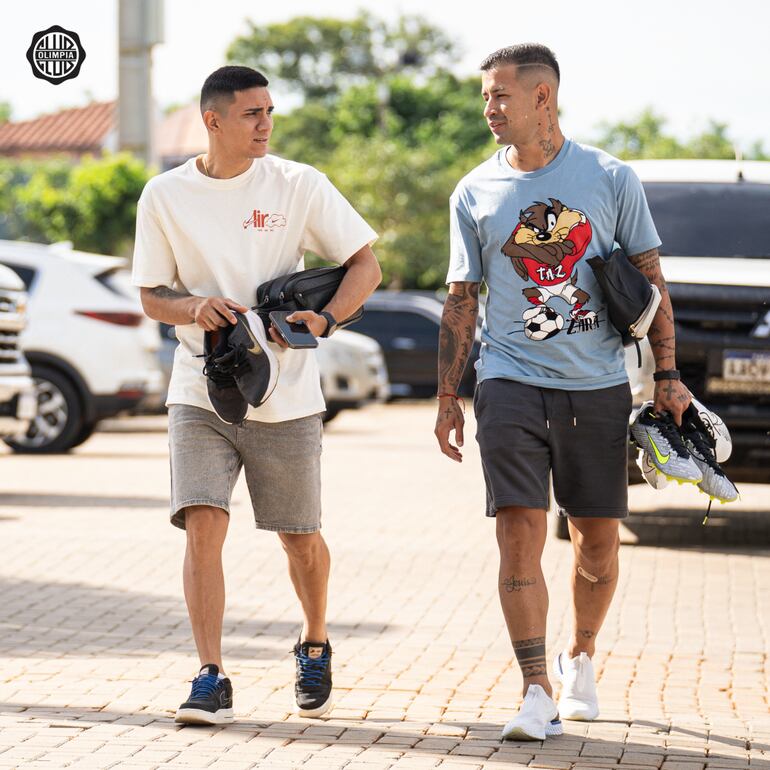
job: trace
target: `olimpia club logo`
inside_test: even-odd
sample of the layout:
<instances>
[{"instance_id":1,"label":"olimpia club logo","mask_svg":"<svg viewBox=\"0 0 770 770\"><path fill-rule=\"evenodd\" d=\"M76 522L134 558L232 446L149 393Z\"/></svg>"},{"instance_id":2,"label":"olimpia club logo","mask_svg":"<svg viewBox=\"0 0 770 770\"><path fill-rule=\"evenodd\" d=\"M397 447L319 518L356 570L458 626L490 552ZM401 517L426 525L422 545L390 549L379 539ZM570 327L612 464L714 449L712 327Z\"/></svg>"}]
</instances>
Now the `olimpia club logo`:
<instances>
[{"instance_id":1,"label":"olimpia club logo","mask_svg":"<svg viewBox=\"0 0 770 770\"><path fill-rule=\"evenodd\" d=\"M35 77L46 80L51 83L58 84L78 76L82 64L86 57L86 53L80 41L78 34L72 31L67 30L55 24L46 30L35 33L26 54Z\"/></svg>"}]
</instances>

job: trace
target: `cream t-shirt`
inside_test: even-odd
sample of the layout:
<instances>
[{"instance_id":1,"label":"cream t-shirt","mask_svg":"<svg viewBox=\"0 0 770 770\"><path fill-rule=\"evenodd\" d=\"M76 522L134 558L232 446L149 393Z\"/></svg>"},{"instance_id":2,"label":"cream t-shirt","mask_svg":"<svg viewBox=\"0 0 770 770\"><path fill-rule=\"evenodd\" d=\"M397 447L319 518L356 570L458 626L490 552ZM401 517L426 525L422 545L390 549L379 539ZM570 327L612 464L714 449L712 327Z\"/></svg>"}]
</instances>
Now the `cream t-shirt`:
<instances>
[{"instance_id":1,"label":"cream t-shirt","mask_svg":"<svg viewBox=\"0 0 770 770\"><path fill-rule=\"evenodd\" d=\"M268 155L254 160L247 171L231 179L211 179L198 170L194 157L181 166L152 178L145 187L138 204L132 282L139 287L166 286L198 296L223 296L253 307L257 285L281 275L304 269L303 255L307 249L340 265L361 248L375 241L378 236L323 174L310 166ZM325 408L314 350L282 349L271 343L280 363L279 381L271 397L259 408L249 407L247 418L267 422L286 421L322 412ZM202 359L204 331L194 323L175 327L178 341L166 404L190 404L213 411L208 397Z\"/></svg>"}]
</instances>

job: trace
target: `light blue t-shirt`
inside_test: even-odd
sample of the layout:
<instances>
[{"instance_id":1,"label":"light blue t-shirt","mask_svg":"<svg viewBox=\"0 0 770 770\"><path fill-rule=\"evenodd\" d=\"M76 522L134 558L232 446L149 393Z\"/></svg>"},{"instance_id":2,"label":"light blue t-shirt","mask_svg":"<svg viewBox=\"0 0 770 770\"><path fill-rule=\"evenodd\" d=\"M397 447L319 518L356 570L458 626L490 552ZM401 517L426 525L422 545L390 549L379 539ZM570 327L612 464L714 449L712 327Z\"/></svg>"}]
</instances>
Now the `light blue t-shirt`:
<instances>
[{"instance_id":1,"label":"light blue t-shirt","mask_svg":"<svg viewBox=\"0 0 770 770\"><path fill-rule=\"evenodd\" d=\"M602 151L567 140L558 154L546 167L528 173L511 169L503 148L461 180L450 199L451 253L447 282L487 282L488 292L480 358L476 365L478 381L499 377L542 387L590 391L627 382L621 338L609 322L601 291L587 260L595 254L605 258L618 246L632 256L661 245L649 211L642 186L629 166Z\"/></svg>"}]
</instances>

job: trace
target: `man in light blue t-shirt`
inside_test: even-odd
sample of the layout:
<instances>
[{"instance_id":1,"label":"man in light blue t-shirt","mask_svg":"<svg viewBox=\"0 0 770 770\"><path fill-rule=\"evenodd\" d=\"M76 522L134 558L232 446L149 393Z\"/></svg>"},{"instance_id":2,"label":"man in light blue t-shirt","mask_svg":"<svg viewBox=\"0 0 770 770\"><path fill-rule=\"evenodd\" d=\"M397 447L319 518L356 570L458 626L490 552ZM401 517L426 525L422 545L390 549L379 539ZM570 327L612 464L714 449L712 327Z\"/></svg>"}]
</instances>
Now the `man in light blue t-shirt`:
<instances>
[{"instance_id":1,"label":"man in light blue t-shirt","mask_svg":"<svg viewBox=\"0 0 770 770\"><path fill-rule=\"evenodd\" d=\"M523 44L499 50L481 63L484 116L501 149L461 180L451 198L451 254L447 282L450 286L440 333L438 414L436 432L443 453L460 462L464 420L456 393L473 342L481 280L487 284L488 294L474 405L487 495L487 515L495 517L500 554L500 598L513 647L523 675L525 697L519 713L504 727L503 738L539 740L562 732L560 717L591 721L599 712L591 655L616 586L618 574L618 521L627 515L627 433L631 399L620 334L609 324L604 299L587 259L596 255L606 258L618 245L661 292L663 298L648 335L656 361L655 410L670 412L678 423L691 398L675 369L673 313L658 259L658 238L640 182L628 166L600 150L565 139L558 124L559 64L546 46ZM554 672L563 685L557 710L546 671L545 637L548 597L540 564L546 533L550 473L558 506L567 514L574 548L573 591L575 625L568 647L554 660ZM457 447L448 440L454 430Z\"/></svg>"}]
</instances>

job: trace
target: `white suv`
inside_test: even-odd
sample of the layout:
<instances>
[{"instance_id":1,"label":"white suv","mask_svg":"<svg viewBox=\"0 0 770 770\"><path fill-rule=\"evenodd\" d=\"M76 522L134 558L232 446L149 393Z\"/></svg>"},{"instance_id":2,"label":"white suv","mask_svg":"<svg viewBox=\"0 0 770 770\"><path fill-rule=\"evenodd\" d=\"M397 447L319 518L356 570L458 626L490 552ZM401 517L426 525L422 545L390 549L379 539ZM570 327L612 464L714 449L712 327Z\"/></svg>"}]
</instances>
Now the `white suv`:
<instances>
[{"instance_id":1,"label":"white suv","mask_svg":"<svg viewBox=\"0 0 770 770\"><path fill-rule=\"evenodd\" d=\"M0 241L0 262L15 271L23 281L29 294L28 323L20 338L21 346L31 366L38 402L38 413L24 436L5 440L17 452L64 452L83 442L90 436L99 420L133 408L141 401L161 393L164 383L157 356L159 337L157 323L146 318L137 299L126 295L112 279L127 264L123 259L74 251L67 243L50 246L20 242Z\"/></svg>"},{"instance_id":2,"label":"white suv","mask_svg":"<svg viewBox=\"0 0 770 770\"><path fill-rule=\"evenodd\" d=\"M27 300L24 284L12 270L0 264L0 437L13 437L26 431L36 412L36 402L33 383L30 376L30 368L19 347L19 336L25 325L25 311Z\"/></svg>"}]
</instances>

